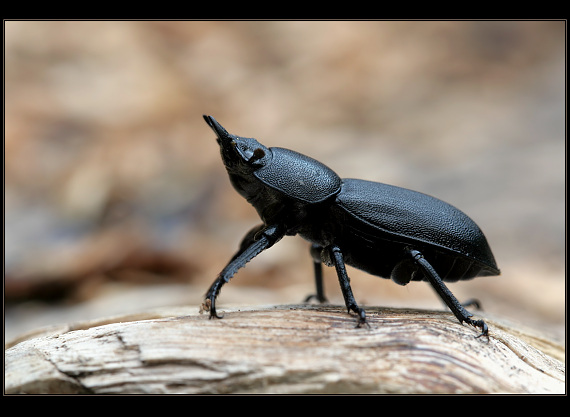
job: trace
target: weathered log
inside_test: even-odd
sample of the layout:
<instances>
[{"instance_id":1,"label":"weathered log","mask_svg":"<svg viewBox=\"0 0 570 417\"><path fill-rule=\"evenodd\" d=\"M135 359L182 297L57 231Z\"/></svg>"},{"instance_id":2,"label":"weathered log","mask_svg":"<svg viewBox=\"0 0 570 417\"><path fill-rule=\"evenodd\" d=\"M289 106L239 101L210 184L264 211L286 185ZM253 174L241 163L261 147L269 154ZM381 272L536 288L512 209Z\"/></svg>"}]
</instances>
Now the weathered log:
<instances>
[{"instance_id":1,"label":"weathered log","mask_svg":"<svg viewBox=\"0 0 570 417\"><path fill-rule=\"evenodd\" d=\"M450 312L367 307L369 327L355 328L356 318L340 306L314 305L287 305L281 306L242 308L226 308L223 320L209 320L207 315L200 315L197 308L170 308L139 315L118 317L43 330L13 342L5 351L5 390L6 394L27 393L131 394L221 393L565 393L564 347L547 338L483 315L489 326L489 338L478 337L478 330L458 323Z\"/></svg>"}]
</instances>

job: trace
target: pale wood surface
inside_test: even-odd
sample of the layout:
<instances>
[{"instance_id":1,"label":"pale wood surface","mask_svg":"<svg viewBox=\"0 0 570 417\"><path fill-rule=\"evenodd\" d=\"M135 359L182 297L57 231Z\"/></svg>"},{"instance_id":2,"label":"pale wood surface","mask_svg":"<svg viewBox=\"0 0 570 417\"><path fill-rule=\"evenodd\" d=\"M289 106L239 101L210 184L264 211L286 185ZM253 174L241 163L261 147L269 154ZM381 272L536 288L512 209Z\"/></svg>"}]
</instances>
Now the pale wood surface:
<instances>
[{"instance_id":1,"label":"pale wood surface","mask_svg":"<svg viewBox=\"0 0 570 417\"><path fill-rule=\"evenodd\" d=\"M223 320L210 320L193 307L167 308L137 315L111 318L41 330L14 341L5 350L5 393L90 393L94 394L219 393L565 393L564 348L551 340L484 316L490 326L490 339L477 338L478 331L468 326L461 326L449 312L368 307L369 328L355 328L356 319L339 306L287 305L283 306L226 308Z\"/></svg>"}]
</instances>

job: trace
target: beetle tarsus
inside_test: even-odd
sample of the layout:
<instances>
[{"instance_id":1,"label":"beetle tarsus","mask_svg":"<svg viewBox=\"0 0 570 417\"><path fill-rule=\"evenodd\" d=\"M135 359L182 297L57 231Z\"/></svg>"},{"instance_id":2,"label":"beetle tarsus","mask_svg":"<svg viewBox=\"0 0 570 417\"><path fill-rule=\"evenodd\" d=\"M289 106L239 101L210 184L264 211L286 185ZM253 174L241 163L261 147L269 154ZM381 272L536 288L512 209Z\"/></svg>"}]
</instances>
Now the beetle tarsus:
<instances>
[{"instance_id":1,"label":"beetle tarsus","mask_svg":"<svg viewBox=\"0 0 570 417\"><path fill-rule=\"evenodd\" d=\"M470 318L468 318L464 321L468 324L474 327L481 329L481 333L476 337L478 338L483 336L488 338L489 337L488 332L488 327L486 323L482 320L473 320Z\"/></svg>"},{"instance_id":2,"label":"beetle tarsus","mask_svg":"<svg viewBox=\"0 0 570 417\"><path fill-rule=\"evenodd\" d=\"M212 297L212 299L207 300L210 301L210 312L209 319L222 319L224 316L224 314L218 314L216 309L215 306L215 301Z\"/></svg>"},{"instance_id":3,"label":"beetle tarsus","mask_svg":"<svg viewBox=\"0 0 570 417\"><path fill-rule=\"evenodd\" d=\"M222 319L224 316L224 314L221 314L221 315L216 312L215 309L214 310L210 312L209 320L210 319Z\"/></svg>"},{"instance_id":4,"label":"beetle tarsus","mask_svg":"<svg viewBox=\"0 0 570 417\"><path fill-rule=\"evenodd\" d=\"M359 328L366 326L366 327L370 328L370 326L366 318L366 315L365 310L359 307L356 307L354 311L358 314L359 318L358 322L356 327Z\"/></svg>"}]
</instances>

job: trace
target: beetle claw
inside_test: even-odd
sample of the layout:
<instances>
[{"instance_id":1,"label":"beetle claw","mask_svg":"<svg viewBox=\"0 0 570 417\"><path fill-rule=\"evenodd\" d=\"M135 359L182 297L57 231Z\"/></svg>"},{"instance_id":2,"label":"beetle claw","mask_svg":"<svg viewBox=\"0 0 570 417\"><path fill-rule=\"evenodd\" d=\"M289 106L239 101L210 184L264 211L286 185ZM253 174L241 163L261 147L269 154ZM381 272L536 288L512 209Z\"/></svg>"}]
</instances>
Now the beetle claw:
<instances>
[{"instance_id":1,"label":"beetle claw","mask_svg":"<svg viewBox=\"0 0 570 417\"><path fill-rule=\"evenodd\" d=\"M473 320L469 318L468 318L464 321L468 324L474 327L479 328L481 329L481 333L476 337L478 338L483 336L489 338L488 331L488 327L486 323L482 320Z\"/></svg>"},{"instance_id":2,"label":"beetle claw","mask_svg":"<svg viewBox=\"0 0 570 417\"><path fill-rule=\"evenodd\" d=\"M364 309L358 307L358 308L355 309L355 312L359 315L359 319L356 327L359 328L366 326L366 327L370 328L370 326L366 319L366 314Z\"/></svg>"},{"instance_id":3,"label":"beetle claw","mask_svg":"<svg viewBox=\"0 0 570 417\"><path fill-rule=\"evenodd\" d=\"M215 318L216 319L221 319L225 316L223 315L224 314L220 315L215 312L211 312L209 318L211 319Z\"/></svg>"}]
</instances>

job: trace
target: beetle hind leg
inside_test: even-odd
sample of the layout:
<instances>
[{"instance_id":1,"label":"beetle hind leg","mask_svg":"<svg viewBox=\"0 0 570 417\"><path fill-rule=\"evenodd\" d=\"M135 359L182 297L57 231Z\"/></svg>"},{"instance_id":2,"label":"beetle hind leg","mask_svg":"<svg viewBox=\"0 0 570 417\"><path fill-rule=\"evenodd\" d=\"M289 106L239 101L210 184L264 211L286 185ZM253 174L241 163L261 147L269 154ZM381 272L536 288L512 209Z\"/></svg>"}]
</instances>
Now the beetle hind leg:
<instances>
[{"instance_id":1,"label":"beetle hind leg","mask_svg":"<svg viewBox=\"0 0 570 417\"><path fill-rule=\"evenodd\" d=\"M421 269L428 280L440 297L451 310L458 320L462 323L464 322L470 325L481 329L481 334L477 337L484 336L488 336L488 325L482 320L471 320L472 314L468 312L445 285L443 281L429 262L424 257L420 251L413 249L408 249L407 252Z\"/></svg>"}]
</instances>

